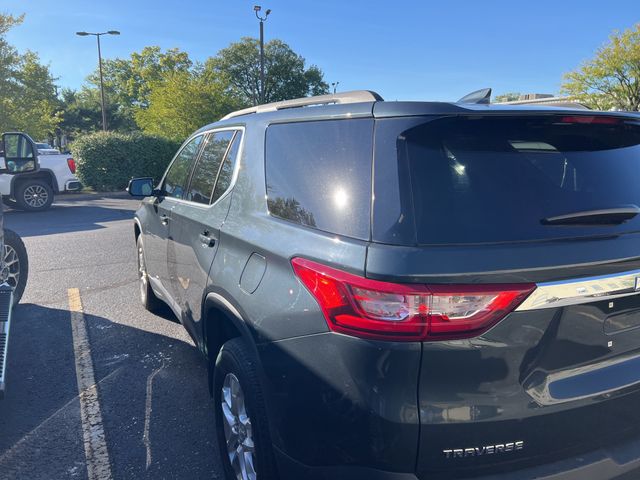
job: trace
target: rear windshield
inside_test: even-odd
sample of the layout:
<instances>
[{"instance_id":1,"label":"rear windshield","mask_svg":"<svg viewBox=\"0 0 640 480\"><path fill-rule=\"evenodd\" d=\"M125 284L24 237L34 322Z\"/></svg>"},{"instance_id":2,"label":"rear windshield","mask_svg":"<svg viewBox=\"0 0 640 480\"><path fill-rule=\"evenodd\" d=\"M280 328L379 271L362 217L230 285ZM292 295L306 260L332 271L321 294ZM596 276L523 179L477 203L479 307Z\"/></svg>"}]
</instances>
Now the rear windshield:
<instances>
[{"instance_id":1,"label":"rear windshield","mask_svg":"<svg viewBox=\"0 0 640 480\"><path fill-rule=\"evenodd\" d=\"M523 117L452 117L416 123L405 130L385 129L386 134L393 134L400 176L407 175L408 179L400 180L399 195L405 197L398 213L413 216L414 242L419 244L472 243L526 241L614 234L640 229L640 215L623 223L604 225L550 225L544 219L583 211L640 206L640 121L611 116L559 115ZM385 196L379 190L383 185L376 180L376 200ZM400 243L410 243L405 236Z\"/></svg>"}]
</instances>

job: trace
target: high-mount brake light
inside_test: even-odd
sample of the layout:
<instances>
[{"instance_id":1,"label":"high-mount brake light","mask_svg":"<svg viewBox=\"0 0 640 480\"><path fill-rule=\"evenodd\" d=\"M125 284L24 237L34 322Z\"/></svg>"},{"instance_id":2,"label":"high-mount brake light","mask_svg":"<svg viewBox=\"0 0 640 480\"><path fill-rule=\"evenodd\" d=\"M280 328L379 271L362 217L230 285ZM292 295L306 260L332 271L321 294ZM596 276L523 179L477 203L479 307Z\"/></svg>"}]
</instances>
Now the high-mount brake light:
<instances>
[{"instance_id":1,"label":"high-mount brake light","mask_svg":"<svg viewBox=\"0 0 640 480\"><path fill-rule=\"evenodd\" d=\"M613 125L622 123L622 119L615 117L608 116L588 115L574 115L570 116L564 116L560 118L561 123L586 124L598 124Z\"/></svg>"},{"instance_id":2,"label":"high-mount brake light","mask_svg":"<svg viewBox=\"0 0 640 480\"><path fill-rule=\"evenodd\" d=\"M486 331L511 312L533 292L535 284L428 285L391 283L368 279L302 258L293 258L292 265L297 276L315 298L323 312L331 330L350 335L367 338L396 341L428 341L474 337Z\"/></svg>"}]
</instances>

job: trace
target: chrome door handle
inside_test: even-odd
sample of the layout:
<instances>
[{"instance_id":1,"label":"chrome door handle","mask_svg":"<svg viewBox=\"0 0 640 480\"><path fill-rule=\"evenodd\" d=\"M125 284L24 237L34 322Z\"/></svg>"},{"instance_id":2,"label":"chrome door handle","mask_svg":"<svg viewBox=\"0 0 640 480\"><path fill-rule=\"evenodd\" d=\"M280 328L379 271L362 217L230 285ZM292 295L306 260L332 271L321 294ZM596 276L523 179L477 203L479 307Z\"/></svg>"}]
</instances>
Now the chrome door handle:
<instances>
[{"instance_id":1,"label":"chrome door handle","mask_svg":"<svg viewBox=\"0 0 640 480\"><path fill-rule=\"evenodd\" d=\"M216 241L213 237L212 239L209 235L209 232L205 232L201 234L200 233L199 238L202 244L207 247L211 247L215 246Z\"/></svg>"},{"instance_id":2,"label":"chrome door handle","mask_svg":"<svg viewBox=\"0 0 640 480\"><path fill-rule=\"evenodd\" d=\"M166 215L161 215L160 218L162 225L168 225L169 221L169 217Z\"/></svg>"}]
</instances>

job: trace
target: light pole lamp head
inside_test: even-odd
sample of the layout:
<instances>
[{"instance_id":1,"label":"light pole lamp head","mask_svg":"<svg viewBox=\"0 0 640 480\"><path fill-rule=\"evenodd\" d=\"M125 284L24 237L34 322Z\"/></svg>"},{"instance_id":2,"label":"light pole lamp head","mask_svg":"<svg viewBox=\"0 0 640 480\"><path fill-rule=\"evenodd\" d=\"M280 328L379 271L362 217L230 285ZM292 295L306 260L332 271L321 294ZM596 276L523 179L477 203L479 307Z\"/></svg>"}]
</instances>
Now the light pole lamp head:
<instances>
[{"instance_id":1,"label":"light pole lamp head","mask_svg":"<svg viewBox=\"0 0 640 480\"><path fill-rule=\"evenodd\" d=\"M267 9L265 13L265 16L267 16L271 13L271 9Z\"/></svg>"},{"instance_id":2,"label":"light pole lamp head","mask_svg":"<svg viewBox=\"0 0 640 480\"><path fill-rule=\"evenodd\" d=\"M76 32L76 35L81 36L86 36L91 35L87 32L82 31L80 32Z\"/></svg>"},{"instance_id":3,"label":"light pole lamp head","mask_svg":"<svg viewBox=\"0 0 640 480\"><path fill-rule=\"evenodd\" d=\"M111 35L120 35L120 32L118 31L113 30L106 32Z\"/></svg>"},{"instance_id":4,"label":"light pole lamp head","mask_svg":"<svg viewBox=\"0 0 640 480\"><path fill-rule=\"evenodd\" d=\"M260 12L261 10L261 6L257 5L254 6L254 11L256 12Z\"/></svg>"}]
</instances>

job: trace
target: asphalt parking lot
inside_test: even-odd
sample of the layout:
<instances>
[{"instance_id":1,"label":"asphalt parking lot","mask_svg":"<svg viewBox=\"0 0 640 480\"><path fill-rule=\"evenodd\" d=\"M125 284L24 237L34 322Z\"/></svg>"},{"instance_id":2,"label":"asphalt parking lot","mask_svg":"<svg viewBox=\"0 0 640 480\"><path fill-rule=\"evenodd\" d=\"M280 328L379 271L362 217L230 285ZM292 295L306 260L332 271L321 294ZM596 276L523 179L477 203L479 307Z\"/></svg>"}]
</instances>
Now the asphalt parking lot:
<instances>
[{"instance_id":1,"label":"asphalt parking lot","mask_svg":"<svg viewBox=\"0 0 640 480\"><path fill-rule=\"evenodd\" d=\"M41 213L6 212L5 226L16 231L23 237L29 255L30 273L25 295L14 313L9 349L6 397L0 403L0 479L61 479L108 478L223 478L216 454L212 404L208 394L205 363L182 327L168 311L161 318L146 312L139 303L131 217L139 202L122 196L78 195L60 197L50 211ZM88 377L96 380L92 397L79 398L79 387ZM93 377L79 370L78 357L89 358ZM86 335L79 337L78 325L86 325ZM87 454L86 450L97 445L105 447Z\"/></svg>"}]
</instances>

